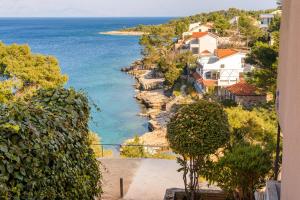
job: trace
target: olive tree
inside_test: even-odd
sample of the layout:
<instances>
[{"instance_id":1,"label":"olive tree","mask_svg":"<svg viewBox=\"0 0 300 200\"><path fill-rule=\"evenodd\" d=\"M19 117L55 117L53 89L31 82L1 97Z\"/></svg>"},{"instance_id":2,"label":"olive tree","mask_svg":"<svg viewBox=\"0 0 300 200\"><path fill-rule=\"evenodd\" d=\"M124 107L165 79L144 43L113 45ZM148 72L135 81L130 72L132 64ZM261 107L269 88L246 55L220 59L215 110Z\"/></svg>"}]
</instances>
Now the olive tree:
<instances>
[{"instance_id":1,"label":"olive tree","mask_svg":"<svg viewBox=\"0 0 300 200\"><path fill-rule=\"evenodd\" d=\"M196 192L198 188L198 180L201 173L205 168L206 162L212 154L213 154L220 148L225 146L229 139L229 128L227 116L222 107L217 103L201 100L201 101L182 107L171 119L167 127L167 138L173 151L181 156L177 160L181 167L178 171L183 171L183 177L187 198L192 200L196 198Z\"/></svg>"}]
</instances>

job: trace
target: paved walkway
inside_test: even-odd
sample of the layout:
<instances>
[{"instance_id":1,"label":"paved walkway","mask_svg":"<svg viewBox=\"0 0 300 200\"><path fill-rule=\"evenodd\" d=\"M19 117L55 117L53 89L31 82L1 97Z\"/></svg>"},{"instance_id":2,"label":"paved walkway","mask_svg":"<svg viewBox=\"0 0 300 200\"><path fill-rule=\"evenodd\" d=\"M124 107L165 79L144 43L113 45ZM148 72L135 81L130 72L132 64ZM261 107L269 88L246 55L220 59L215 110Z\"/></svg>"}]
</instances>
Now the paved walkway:
<instances>
[{"instance_id":1,"label":"paved walkway","mask_svg":"<svg viewBox=\"0 0 300 200\"><path fill-rule=\"evenodd\" d=\"M124 179L124 191L125 195L124 200L162 200L164 196L166 189L175 187L179 188L183 188L182 178L180 173L176 172L179 167L175 160L167 160L145 159L100 159L103 165L102 170L104 178L103 185L104 193L101 200L117 200L120 196L119 181L121 177Z\"/></svg>"},{"instance_id":2,"label":"paved walkway","mask_svg":"<svg viewBox=\"0 0 300 200\"><path fill-rule=\"evenodd\" d=\"M175 160L161 160L149 159L145 159L141 161L141 162L139 167L136 172L128 191L123 200L162 200L164 196L166 189L175 187L180 188L184 187L182 179L181 174L176 171L179 167Z\"/></svg>"}]
</instances>

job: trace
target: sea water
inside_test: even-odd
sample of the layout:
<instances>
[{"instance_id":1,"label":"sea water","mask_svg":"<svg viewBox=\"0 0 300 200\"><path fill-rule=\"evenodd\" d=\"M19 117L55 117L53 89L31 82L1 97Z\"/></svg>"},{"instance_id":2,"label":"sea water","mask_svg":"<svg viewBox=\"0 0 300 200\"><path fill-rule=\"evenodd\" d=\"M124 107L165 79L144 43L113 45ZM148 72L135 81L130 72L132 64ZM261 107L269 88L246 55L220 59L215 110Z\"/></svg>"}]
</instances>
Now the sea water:
<instances>
[{"instance_id":1,"label":"sea water","mask_svg":"<svg viewBox=\"0 0 300 200\"><path fill-rule=\"evenodd\" d=\"M147 119L137 115L142 111L139 103L134 99L135 93L133 85L135 82L132 77L124 73L120 72L120 68L130 65L130 63L141 57L140 53L139 36L122 36L102 35L98 32L102 32L116 30L123 28L136 26L140 24L159 24L167 22L170 18L0 18L0 40L7 44L15 43L22 44L29 44L34 53L40 53L54 56L58 58L63 73L68 75L69 79L66 87L73 87L78 90L81 89L85 91L93 103L100 107L101 111L97 112L95 108L92 109L90 127L90 129L100 135L103 143L111 143L118 144L135 135L139 135L147 131Z\"/></svg>"}]
</instances>

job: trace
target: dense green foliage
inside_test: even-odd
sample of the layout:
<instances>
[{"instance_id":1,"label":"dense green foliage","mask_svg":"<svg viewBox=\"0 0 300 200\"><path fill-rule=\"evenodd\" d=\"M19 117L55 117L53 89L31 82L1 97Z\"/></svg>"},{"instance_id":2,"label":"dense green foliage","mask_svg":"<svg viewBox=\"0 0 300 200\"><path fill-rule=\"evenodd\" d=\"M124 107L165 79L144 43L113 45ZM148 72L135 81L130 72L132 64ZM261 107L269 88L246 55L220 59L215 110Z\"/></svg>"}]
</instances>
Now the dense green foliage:
<instances>
[{"instance_id":1,"label":"dense green foliage","mask_svg":"<svg viewBox=\"0 0 300 200\"><path fill-rule=\"evenodd\" d=\"M200 174L207 170L205 167L209 157L219 149L225 146L229 139L229 127L227 117L224 111L220 105L216 103L203 100L198 101L198 102L182 107L171 119L167 126L167 138L173 151L182 156L177 159L182 168L177 171L183 172L183 178L185 186L187 198L194 200L198 186L198 182ZM188 177L190 181L187 181Z\"/></svg>"},{"instance_id":2,"label":"dense green foliage","mask_svg":"<svg viewBox=\"0 0 300 200\"><path fill-rule=\"evenodd\" d=\"M256 108L250 111L249 110L245 110L241 107L231 107L226 109L230 126L230 142L219 158L207 163L207 170L204 174L209 181L214 182L235 199L253 200L254 199L253 195L256 190L261 188L269 176L272 172L272 165L274 158L276 143L276 114L274 110L260 108Z\"/></svg>"},{"instance_id":3,"label":"dense green foliage","mask_svg":"<svg viewBox=\"0 0 300 200\"><path fill-rule=\"evenodd\" d=\"M205 156L213 153L219 148L227 142L229 138L229 129L227 116L220 105L216 103L203 100L201 100L196 103L185 106L180 109L171 119L167 127L168 131L167 138L170 143L171 148L177 153L184 155L191 156Z\"/></svg>"},{"instance_id":4,"label":"dense green foliage","mask_svg":"<svg viewBox=\"0 0 300 200\"><path fill-rule=\"evenodd\" d=\"M248 82L249 82L255 85L259 88L266 92L271 92L269 93L275 94L277 82L278 54L279 56L279 46L278 39L279 35L276 35L277 33L274 34L275 38L275 44L273 45L269 45L268 43L258 42L255 43L247 57L246 62L255 66L257 67L252 71L252 72L248 74Z\"/></svg>"},{"instance_id":5,"label":"dense green foliage","mask_svg":"<svg viewBox=\"0 0 300 200\"><path fill-rule=\"evenodd\" d=\"M252 43L253 43L258 39L264 36L264 32L260 29L257 23L257 19L247 15L243 15L239 17L238 28L240 33L244 39L247 43L247 46L251 45L252 47Z\"/></svg>"},{"instance_id":6,"label":"dense green foliage","mask_svg":"<svg viewBox=\"0 0 300 200\"><path fill-rule=\"evenodd\" d=\"M213 168L213 172L211 177L208 177L214 181L224 190L229 193L233 195L234 199L250 200L254 200L254 193L257 189L261 189L265 185L266 177L270 171L272 167L272 157L270 152L264 150L261 146L257 145L251 145L246 143L242 145L235 145L229 152L225 152L225 155L221 158Z\"/></svg>"},{"instance_id":7,"label":"dense green foliage","mask_svg":"<svg viewBox=\"0 0 300 200\"><path fill-rule=\"evenodd\" d=\"M219 15L214 21L214 28L218 35L222 36L226 36L227 34L228 29L230 29L230 25L231 26L229 22L223 15Z\"/></svg>"},{"instance_id":8,"label":"dense green foliage","mask_svg":"<svg viewBox=\"0 0 300 200\"><path fill-rule=\"evenodd\" d=\"M146 158L165 159L175 159L175 156L169 151L165 151L169 148L167 147L150 147L145 145L141 139L137 136L135 136L133 140L125 143L125 145L122 145L120 153L122 157L129 158Z\"/></svg>"},{"instance_id":9,"label":"dense green foliage","mask_svg":"<svg viewBox=\"0 0 300 200\"><path fill-rule=\"evenodd\" d=\"M101 139L96 133L92 132L90 132L89 135L89 139L91 148L93 151L96 157L96 158L107 157L111 157L113 155L113 151L110 149L106 149L102 146L101 145Z\"/></svg>"},{"instance_id":10,"label":"dense green foliage","mask_svg":"<svg viewBox=\"0 0 300 200\"><path fill-rule=\"evenodd\" d=\"M0 108L0 193L1 199L83 199L90 200L101 192L101 184L100 180L101 176L98 163L90 146L88 125L89 115L89 107L87 98L82 94L77 92L72 89L50 89L46 90L38 90L36 94L31 98L20 101L14 103Z\"/></svg>"},{"instance_id":11,"label":"dense green foliage","mask_svg":"<svg viewBox=\"0 0 300 200\"><path fill-rule=\"evenodd\" d=\"M158 67L159 71L163 72L165 80L165 85L169 86L173 86L180 77L182 74L183 70L187 67L192 67L195 62L196 64L196 59L192 54L191 52L187 52L185 53L177 53L179 54L169 53L169 54L165 56L161 56L158 62Z\"/></svg>"},{"instance_id":12,"label":"dense green foliage","mask_svg":"<svg viewBox=\"0 0 300 200\"><path fill-rule=\"evenodd\" d=\"M214 22L214 23L218 20L222 21L225 23L220 24L224 24L228 22L224 22L224 18L227 21L231 20L233 17L237 16L246 15L253 18L254 19L259 19L259 14L269 13L273 11L274 11L274 9L266 10L252 11L242 10L234 8L229 8L231 9L217 11L206 13L197 14L192 16L185 17L171 20L168 23L159 25L157 25L163 29L167 28L168 29L172 29L176 35L176 36L180 37L180 33L182 33L182 31L187 31L188 26L190 23L203 22L203 23L210 22ZM130 31L139 31L147 33L151 33L151 28L156 27L158 26L156 25L138 25L140 26L125 29L125 30Z\"/></svg>"},{"instance_id":13,"label":"dense green foliage","mask_svg":"<svg viewBox=\"0 0 300 200\"><path fill-rule=\"evenodd\" d=\"M0 43L0 77L3 77L4 81L0 81L0 102L5 103L12 99L15 96L23 96L26 94L31 93L37 89L42 88L54 88L61 87L65 84L67 80L66 76L61 74L60 68L57 61L54 57L32 54L30 48L26 45L18 45L14 44L9 46Z\"/></svg>"},{"instance_id":14,"label":"dense green foliage","mask_svg":"<svg viewBox=\"0 0 300 200\"><path fill-rule=\"evenodd\" d=\"M248 74L248 81L264 91L275 95L277 84L277 70L278 66L279 48L279 42L280 34L279 36L280 22L281 18L279 16L275 16L275 17L271 24L270 23L269 32L271 37L269 42L257 41L251 49L251 50L247 57L246 62L255 66L256 67L252 72Z\"/></svg>"},{"instance_id":15,"label":"dense green foliage","mask_svg":"<svg viewBox=\"0 0 300 200\"><path fill-rule=\"evenodd\" d=\"M146 156L146 152L143 146L142 146L143 144L138 136L135 136L133 140L133 141L126 143L127 146L122 147L121 152L121 156L123 156L129 158L144 158Z\"/></svg>"},{"instance_id":16,"label":"dense green foliage","mask_svg":"<svg viewBox=\"0 0 300 200\"><path fill-rule=\"evenodd\" d=\"M144 67L148 68L152 68L155 67L159 60L161 55L167 55L167 54L171 49L173 44L174 30L170 28L166 27L164 28L161 26L152 26L149 33L144 35L140 38L140 43L143 47L142 53L144 57L143 61Z\"/></svg>"},{"instance_id":17,"label":"dense green foliage","mask_svg":"<svg viewBox=\"0 0 300 200\"><path fill-rule=\"evenodd\" d=\"M225 109L228 116L228 120L230 125L231 139L231 145L246 142L254 144L259 144L265 148L267 148L271 151L275 151L275 142L277 130L277 120L276 113L274 109L270 109L256 108L250 111L246 110L241 107L233 107Z\"/></svg>"}]
</instances>

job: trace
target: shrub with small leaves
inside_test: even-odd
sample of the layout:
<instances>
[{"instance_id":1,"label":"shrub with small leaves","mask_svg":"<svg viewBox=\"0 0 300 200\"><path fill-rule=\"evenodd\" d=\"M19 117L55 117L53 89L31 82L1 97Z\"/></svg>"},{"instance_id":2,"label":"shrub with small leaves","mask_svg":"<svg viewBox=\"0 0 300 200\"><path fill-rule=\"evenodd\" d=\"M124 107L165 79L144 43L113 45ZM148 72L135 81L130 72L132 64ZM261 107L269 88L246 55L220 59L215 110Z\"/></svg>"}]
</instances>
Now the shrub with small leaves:
<instances>
[{"instance_id":1,"label":"shrub with small leaves","mask_svg":"<svg viewBox=\"0 0 300 200\"><path fill-rule=\"evenodd\" d=\"M101 174L99 170L99 164L95 157L92 149L90 148L88 124L90 110L87 98L82 94L77 92L72 89L50 89L48 90L39 90L36 95L25 101L20 101L10 105L2 106L0 112L0 199L76 199L89 200L101 194Z\"/></svg>"},{"instance_id":2,"label":"shrub with small leaves","mask_svg":"<svg viewBox=\"0 0 300 200\"><path fill-rule=\"evenodd\" d=\"M229 126L227 116L222 107L216 103L202 100L192 104L182 107L171 119L167 127L167 138L172 149L182 156L177 159L181 167L178 171L183 172L183 176L187 198L190 200L194 200L196 197L196 191L198 187L198 182L200 174L205 170L206 162L211 154L213 154L220 148L224 147L229 140Z\"/></svg>"},{"instance_id":3,"label":"shrub with small leaves","mask_svg":"<svg viewBox=\"0 0 300 200\"><path fill-rule=\"evenodd\" d=\"M235 145L232 149L225 151L224 157L221 157L219 161L211 165L210 164L211 169L206 178L215 183L230 195L234 196L234 199L253 200L255 199L254 194L256 190L260 189L265 186L266 178L270 172L272 168L272 155L268 150L264 149L259 145L252 145L248 143Z\"/></svg>"}]
</instances>

